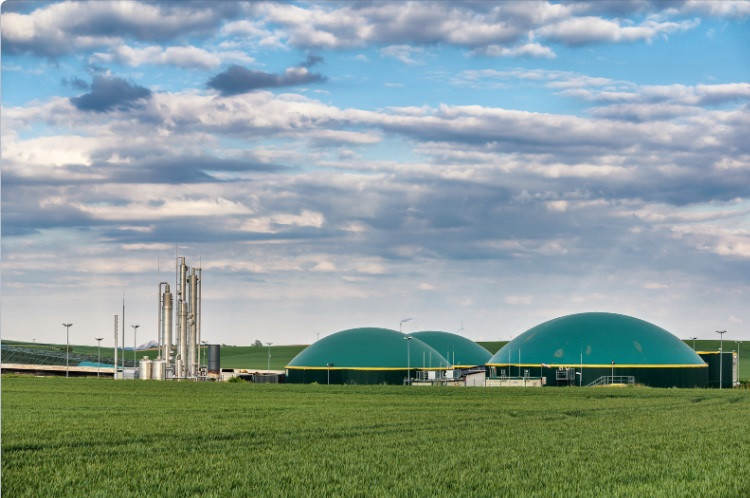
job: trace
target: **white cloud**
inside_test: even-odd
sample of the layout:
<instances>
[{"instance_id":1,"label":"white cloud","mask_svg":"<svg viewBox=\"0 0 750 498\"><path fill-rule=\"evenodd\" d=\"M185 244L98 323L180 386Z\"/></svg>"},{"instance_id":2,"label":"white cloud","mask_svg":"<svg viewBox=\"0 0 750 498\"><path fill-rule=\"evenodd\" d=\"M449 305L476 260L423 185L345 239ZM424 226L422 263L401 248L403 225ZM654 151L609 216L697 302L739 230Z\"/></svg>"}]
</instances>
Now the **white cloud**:
<instances>
[{"instance_id":1,"label":"white cloud","mask_svg":"<svg viewBox=\"0 0 750 498\"><path fill-rule=\"evenodd\" d=\"M505 297L505 302L512 305L521 305L528 306L533 304L533 298L528 295L509 295Z\"/></svg>"},{"instance_id":2,"label":"white cloud","mask_svg":"<svg viewBox=\"0 0 750 498\"><path fill-rule=\"evenodd\" d=\"M530 57L554 59L556 56L555 52L550 48L537 43L526 43L526 44L510 47L505 47L497 45L490 45L483 49L482 48L482 53L492 57L522 57L526 56Z\"/></svg>"},{"instance_id":3,"label":"white cloud","mask_svg":"<svg viewBox=\"0 0 750 498\"><path fill-rule=\"evenodd\" d=\"M381 56L394 58L405 64L413 65L422 64L425 53L424 49L421 47L415 47L407 45L393 45L380 49Z\"/></svg>"},{"instance_id":4,"label":"white cloud","mask_svg":"<svg viewBox=\"0 0 750 498\"><path fill-rule=\"evenodd\" d=\"M583 45L591 43L649 41L660 35L689 30L695 28L699 23L699 19L687 20L676 22L658 22L649 18L640 25L627 25L623 26L620 22L596 17L589 16L564 19L556 23L538 28L534 33L538 36L550 40L572 45Z\"/></svg>"}]
</instances>

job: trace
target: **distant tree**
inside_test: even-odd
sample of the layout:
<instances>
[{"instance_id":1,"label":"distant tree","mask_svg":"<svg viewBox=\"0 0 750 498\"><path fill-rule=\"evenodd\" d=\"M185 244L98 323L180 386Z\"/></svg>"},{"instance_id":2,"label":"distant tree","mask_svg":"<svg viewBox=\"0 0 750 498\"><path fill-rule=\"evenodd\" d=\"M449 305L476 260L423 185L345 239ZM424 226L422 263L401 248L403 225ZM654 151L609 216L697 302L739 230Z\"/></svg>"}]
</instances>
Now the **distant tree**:
<instances>
[{"instance_id":1,"label":"distant tree","mask_svg":"<svg viewBox=\"0 0 750 498\"><path fill-rule=\"evenodd\" d=\"M261 341L256 339L252 345L253 346L258 347L262 347L263 345Z\"/></svg>"}]
</instances>

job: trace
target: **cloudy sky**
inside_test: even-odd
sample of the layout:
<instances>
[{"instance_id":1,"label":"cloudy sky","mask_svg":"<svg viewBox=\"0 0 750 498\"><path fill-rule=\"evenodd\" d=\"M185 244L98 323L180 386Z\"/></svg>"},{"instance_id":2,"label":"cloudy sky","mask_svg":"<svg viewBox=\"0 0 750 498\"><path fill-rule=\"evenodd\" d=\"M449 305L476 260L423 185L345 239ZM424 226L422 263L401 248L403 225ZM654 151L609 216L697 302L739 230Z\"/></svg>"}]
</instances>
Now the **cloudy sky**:
<instances>
[{"instance_id":1,"label":"cloudy sky","mask_svg":"<svg viewBox=\"0 0 750 498\"><path fill-rule=\"evenodd\" d=\"M64 322L73 322L71 342L94 344L99 335L111 346L113 319L126 295L126 325L140 324L138 343L156 338L157 282L174 279L175 252L203 270L203 334L209 341L243 345L256 339L280 344L305 343L335 331L356 326L397 327L405 317L404 331L434 329L460 332L475 340L507 339L543 321L578 311L608 311L630 314L661 326L681 337L718 338L714 330L727 329L726 340L750 339L750 2L379 2L4 2L2 8L2 337L64 342Z\"/></svg>"}]
</instances>

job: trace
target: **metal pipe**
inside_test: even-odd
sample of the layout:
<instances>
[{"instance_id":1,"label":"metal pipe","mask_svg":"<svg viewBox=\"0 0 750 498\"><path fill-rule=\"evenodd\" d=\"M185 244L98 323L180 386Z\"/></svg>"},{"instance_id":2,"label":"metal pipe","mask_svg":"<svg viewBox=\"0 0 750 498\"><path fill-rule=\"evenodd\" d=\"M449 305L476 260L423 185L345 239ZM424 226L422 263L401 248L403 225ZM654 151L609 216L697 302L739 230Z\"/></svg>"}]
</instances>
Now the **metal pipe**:
<instances>
[{"instance_id":1,"label":"metal pipe","mask_svg":"<svg viewBox=\"0 0 750 498\"><path fill-rule=\"evenodd\" d=\"M162 335L164 339L162 354L167 366L171 366L172 334L172 324L173 314L172 293L171 295L169 284L165 283L164 293L162 299L162 325L163 331Z\"/></svg>"},{"instance_id":2,"label":"metal pipe","mask_svg":"<svg viewBox=\"0 0 750 498\"><path fill-rule=\"evenodd\" d=\"M159 270L157 269L157 281L159 281L158 289L157 294L157 306L158 310L157 317L157 343L158 351L161 352L163 343L163 334L162 317L163 313L162 292L162 286L164 283L159 280ZM158 257L157 259L157 266L158 268Z\"/></svg>"},{"instance_id":3,"label":"metal pipe","mask_svg":"<svg viewBox=\"0 0 750 498\"><path fill-rule=\"evenodd\" d=\"M189 352L189 373L192 378L196 373L196 354L200 344L197 341L197 280L196 269L192 267L190 278L190 311L192 319L190 323Z\"/></svg>"},{"instance_id":4,"label":"metal pipe","mask_svg":"<svg viewBox=\"0 0 750 498\"><path fill-rule=\"evenodd\" d=\"M74 324L70 323L63 323L62 325L67 328L66 329L66 377L70 376L69 375L69 328Z\"/></svg>"},{"instance_id":5,"label":"metal pipe","mask_svg":"<svg viewBox=\"0 0 750 498\"><path fill-rule=\"evenodd\" d=\"M118 365L118 317L117 313L114 316L114 373L113 378L118 380L118 371L117 373Z\"/></svg>"},{"instance_id":6,"label":"metal pipe","mask_svg":"<svg viewBox=\"0 0 750 498\"><path fill-rule=\"evenodd\" d=\"M177 295L178 329L178 348L180 359L180 367L176 373L177 378L184 378L187 359L187 314L186 287L187 267L185 263L185 257L177 257L178 269Z\"/></svg>"},{"instance_id":7,"label":"metal pipe","mask_svg":"<svg viewBox=\"0 0 750 498\"><path fill-rule=\"evenodd\" d=\"M122 336L122 359L121 357L122 365L122 377L124 380L125 358L125 335L126 330L125 328L126 324L125 319L125 305L124 294L123 292L122 311L122 315L123 319L122 322L123 327Z\"/></svg>"},{"instance_id":8,"label":"metal pipe","mask_svg":"<svg viewBox=\"0 0 750 498\"><path fill-rule=\"evenodd\" d=\"M197 288L198 294L197 299L198 303L197 316L197 343L200 348L201 340L201 309L202 301L201 297L202 281L202 269L198 267L198 279ZM200 363L200 354L199 356L199 365Z\"/></svg>"},{"instance_id":9,"label":"metal pipe","mask_svg":"<svg viewBox=\"0 0 750 498\"><path fill-rule=\"evenodd\" d=\"M180 362L179 364L181 368L179 369L178 378L185 378L185 364L187 356L187 314L187 303L181 300L179 303L180 308L179 313L179 321L178 325L179 333L179 356Z\"/></svg>"},{"instance_id":10,"label":"metal pipe","mask_svg":"<svg viewBox=\"0 0 750 498\"><path fill-rule=\"evenodd\" d=\"M100 370L101 362L100 364L101 357L100 352L101 342L104 338L96 338L94 339L98 341L98 351L97 370L97 378L101 377L100 376Z\"/></svg>"}]
</instances>

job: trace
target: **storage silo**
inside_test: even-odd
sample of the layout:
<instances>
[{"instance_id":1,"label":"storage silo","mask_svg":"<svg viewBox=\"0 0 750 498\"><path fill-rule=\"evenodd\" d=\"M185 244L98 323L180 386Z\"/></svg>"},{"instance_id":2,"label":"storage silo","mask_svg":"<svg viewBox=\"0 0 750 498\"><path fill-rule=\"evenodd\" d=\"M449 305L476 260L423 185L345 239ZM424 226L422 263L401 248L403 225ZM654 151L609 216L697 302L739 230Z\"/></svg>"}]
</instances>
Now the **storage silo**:
<instances>
[{"instance_id":1,"label":"storage silo","mask_svg":"<svg viewBox=\"0 0 750 498\"><path fill-rule=\"evenodd\" d=\"M409 334L430 346L443 355L453 367L462 369L485 365L493 355L488 350L467 338L454 333L439 331L420 331Z\"/></svg>"},{"instance_id":2,"label":"storage silo","mask_svg":"<svg viewBox=\"0 0 750 498\"><path fill-rule=\"evenodd\" d=\"M612 313L593 312L569 315L554 319L536 326L519 335L498 351L486 364L491 367L491 375L498 377L543 377L547 385L589 385L599 383L634 383L657 387L706 387L708 366L693 350L673 334L653 324L630 316Z\"/></svg>"},{"instance_id":3,"label":"storage silo","mask_svg":"<svg viewBox=\"0 0 750 498\"><path fill-rule=\"evenodd\" d=\"M334 333L310 345L289 362L286 368L286 379L288 383L353 384L402 384L407 377L407 370L414 379L417 370L421 370L423 357L429 354L433 359L432 370L444 370L449 368L448 361L437 351L414 336L383 328L354 328Z\"/></svg>"}]
</instances>

